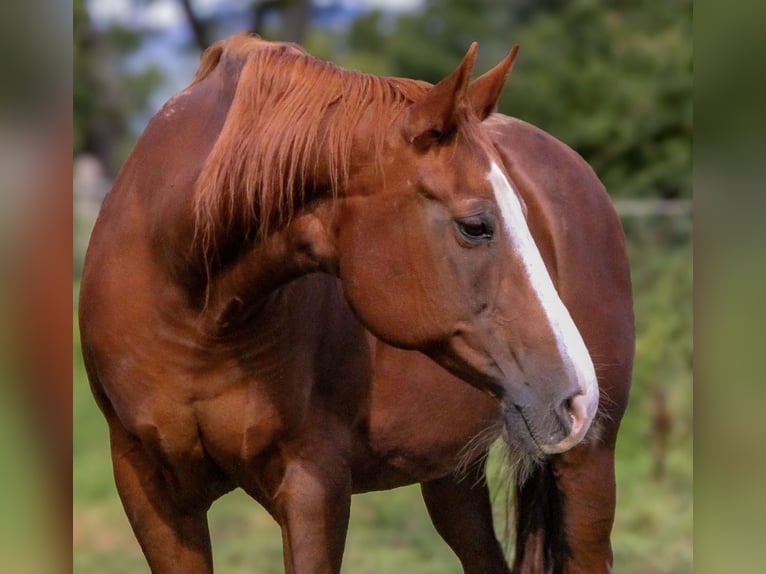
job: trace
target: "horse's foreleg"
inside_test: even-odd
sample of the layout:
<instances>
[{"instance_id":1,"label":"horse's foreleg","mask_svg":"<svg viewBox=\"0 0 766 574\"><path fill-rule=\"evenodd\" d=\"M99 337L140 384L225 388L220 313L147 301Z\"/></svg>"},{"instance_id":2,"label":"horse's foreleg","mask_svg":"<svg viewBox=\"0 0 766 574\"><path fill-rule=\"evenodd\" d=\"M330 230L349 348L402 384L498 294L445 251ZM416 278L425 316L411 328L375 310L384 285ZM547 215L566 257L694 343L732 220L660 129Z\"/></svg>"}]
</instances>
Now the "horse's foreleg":
<instances>
[{"instance_id":1,"label":"horse's foreleg","mask_svg":"<svg viewBox=\"0 0 766 574\"><path fill-rule=\"evenodd\" d=\"M213 571L211 547L206 514L209 503L202 494L193 506L185 507L177 503L177 493L168 483L160 468L148 455L140 441L131 436L117 423L112 423L110 430L114 473L118 491L130 523L154 574L186 572L195 574Z\"/></svg>"},{"instance_id":2,"label":"horse's foreleg","mask_svg":"<svg viewBox=\"0 0 766 574\"><path fill-rule=\"evenodd\" d=\"M516 508L516 548L513 572L517 574L599 574L611 572L612 556L610 538L615 509L614 444L610 443L582 444L566 453L553 457L535 471L517 491Z\"/></svg>"},{"instance_id":3,"label":"horse's foreleg","mask_svg":"<svg viewBox=\"0 0 766 574\"><path fill-rule=\"evenodd\" d=\"M432 521L438 532L458 557L466 574L507 574L509 570L494 529L489 493L485 478L485 471L482 463L471 470L463 480L459 481L451 475L446 477L421 484L422 494Z\"/></svg>"},{"instance_id":4,"label":"horse's foreleg","mask_svg":"<svg viewBox=\"0 0 766 574\"><path fill-rule=\"evenodd\" d=\"M348 466L334 457L324 458L315 453L311 460L295 459L288 461L276 498L275 510L282 529L286 574L339 574L349 520L351 493L351 480Z\"/></svg>"},{"instance_id":5,"label":"horse's foreleg","mask_svg":"<svg viewBox=\"0 0 766 574\"><path fill-rule=\"evenodd\" d=\"M600 444L585 445L580 449L575 449L556 458L554 464L558 487L563 496L564 508L564 529L566 540L570 550L563 571L567 573L604 573L611 572L613 558L610 537L615 515L616 493L614 458L614 444Z\"/></svg>"}]
</instances>

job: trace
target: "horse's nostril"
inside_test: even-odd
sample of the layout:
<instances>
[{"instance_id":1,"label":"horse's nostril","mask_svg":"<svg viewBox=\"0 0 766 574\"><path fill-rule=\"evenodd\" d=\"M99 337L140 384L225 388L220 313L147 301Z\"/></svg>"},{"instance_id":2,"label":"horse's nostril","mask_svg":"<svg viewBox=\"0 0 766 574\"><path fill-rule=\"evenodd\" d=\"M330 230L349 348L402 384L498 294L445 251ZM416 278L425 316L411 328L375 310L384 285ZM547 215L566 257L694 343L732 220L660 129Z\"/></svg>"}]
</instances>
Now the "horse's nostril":
<instances>
[{"instance_id":1,"label":"horse's nostril","mask_svg":"<svg viewBox=\"0 0 766 574\"><path fill-rule=\"evenodd\" d=\"M575 393L563 400L555 409L556 417L564 432L564 436L567 436L571 433L573 421L573 399L579 393Z\"/></svg>"}]
</instances>

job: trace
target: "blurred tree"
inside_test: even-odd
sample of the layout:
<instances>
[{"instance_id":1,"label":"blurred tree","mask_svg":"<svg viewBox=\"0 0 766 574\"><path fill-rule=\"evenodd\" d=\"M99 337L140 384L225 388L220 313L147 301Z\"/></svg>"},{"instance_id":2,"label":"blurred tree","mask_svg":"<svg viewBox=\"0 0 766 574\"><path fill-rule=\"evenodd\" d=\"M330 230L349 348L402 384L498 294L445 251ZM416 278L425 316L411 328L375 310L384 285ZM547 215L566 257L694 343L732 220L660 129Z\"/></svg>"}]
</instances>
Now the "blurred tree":
<instances>
[{"instance_id":1,"label":"blurred tree","mask_svg":"<svg viewBox=\"0 0 766 574\"><path fill-rule=\"evenodd\" d=\"M270 12L278 16L280 23L277 35L280 40L300 43L304 43L311 13L311 0L266 0L254 4L254 10L255 18L253 24L252 31L263 36L268 35L265 23L266 15Z\"/></svg>"},{"instance_id":2,"label":"blurred tree","mask_svg":"<svg viewBox=\"0 0 766 574\"><path fill-rule=\"evenodd\" d=\"M594 168L613 195L683 197L691 196L692 74L691 0L672 0L656 3L633 0L610 2L603 0L573 0L562 5L561 11L540 13L520 29L516 39L522 46L522 55L503 102L506 109L560 137L583 155Z\"/></svg>"},{"instance_id":3,"label":"blurred tree","mask_svg":"<svg viewBox=\"0 0 766 574\"><path fill-rule=\"evenodd\" d=\"M392 17L380 12L371 12L359 18L351 27L348 37L350 53L345 63L356 68L374 60L373 72L412 77L436 82L450 72L473 40L481 40L477 71L485 70L499 60L515 42L521 44L520 57L499 109L535 124L567 142L592 165L613 195L678 197L691 195L692 76L691 0L670 0L658 3L635 0L548 0L544 1L524 0L510 5L502 0L426 0L421 11Z\"/></svg>"},{"instance_id":4,"label":"blurred tree","mask_svg":"<svg viewBox=\"0 0 766 574\"><path fill-rule=\"evenodd\" d=\"M251 2L247 10L249 14L249 26L242 26L240 30L247 30L262 36L291 42L304 43L312 11L312 4L310 0L259 0ZM193 35L195 44L198 49L203 50L222 35L220 32L221 24L216 17L204 18L200 16L192 0L179 0ZM268 23L272 20L277 20L276 30L272 30ZM248 20L247 16L243 14L243 22Z\"/></svg>"},{"instance_id":5,"label":"blurred tree","mask_svg":"<svg viewBox=\"0 0 766 574\"><path fill-rule=\"evenodd\" d=\"M145 109L152 91L163 81L158 67L150 67L140 72L127 72L121 60L138 49L144 37L143 32L114 25L103 31L96 30L90 19L85 0L73 0L73 72L74 154L89 153L99 158L109 174L115 174L135 136L130 129L131 115Z\"/></svg>"},{"instance_id":6,"label":"blurred tree","mask_svg":"<svg viewBox=\"0 0 766 574\"><path fill-rule=\"evenodd\" d=\"M513 14L504 0L427 0L421 11L392 16L380 11L372 11L356 20L349 31L349 48L353 59L366 60L377 59L381 61L377 69L387 68L387 73L434 82L440 80L453 69L463 56L472 41L481 40L478 67L488 66L490 61L500 59L510 47L511 42L507 40L507 31L512 25Z\"/></svg>"},{"instance_id":7,"label":"blurred tree","mask_svg":"<svg viewBox=\"0 0 766 574\"><path fill-rule=\"evenodd\" d=\"M190 0L180 0L182 6L193 35L196 44L202 51L210 45L210 40L209 21L200 18Z\"/></svg>"},{"instance_id":8,"label":"blurred tree","mask_svg":"<svg viewBox=\"0 0 766 574\"><path fill-rule=\"evenodd\" d=\"M499 109L535 124L561 138L586 158L614 196L690 197L691 193L692 75L691 0L668 0L659 3L640 0L522 0L510 4L504 0L426 0L418 11L401 13L380 10L363 13L345 30L308 29L313 17L341 4L324 2L320 8L309 0L251 0L239 14L203 13L195 0L178 0L188 21L195 48L200 49L236 29L248 29L269 38L300 42L318 56L333 59L348 67L380 74L412 77L436 82L451 71L474 39L481 41L477 74L497 62L515 42L522 45L519 61ZM96 32L90 24L83 0L75 0L75 150L87 150L103 158L113 173L120 135L127 132L129 115L143 108L158 79L156 72L122 75L120 60L141 44L143 33L114 27ZM133 0L138 6L157 0Z\"/></svg>"}]
</instances>

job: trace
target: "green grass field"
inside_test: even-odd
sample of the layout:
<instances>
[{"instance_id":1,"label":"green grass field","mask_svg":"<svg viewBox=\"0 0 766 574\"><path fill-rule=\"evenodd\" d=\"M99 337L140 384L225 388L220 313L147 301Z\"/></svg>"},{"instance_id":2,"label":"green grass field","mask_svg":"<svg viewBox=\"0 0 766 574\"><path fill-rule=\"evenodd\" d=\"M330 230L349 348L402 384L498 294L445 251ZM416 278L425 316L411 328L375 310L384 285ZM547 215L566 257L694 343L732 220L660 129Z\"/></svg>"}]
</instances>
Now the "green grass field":
<instances>
[{"instance_id":1,"label":"green grass field","mask_svg":"<svg viewBox=\"0 0 766 574\"><path fill-rule=\"evenodd\" d=\"M682 574L692 572L692 334L692 281L690 221L662 224L659 230L629 225L638 335L636 363L631 403L623 423L617 451L618 505L613 541L617 574ZM112 479L105 424L89 393L75 330L73 525L74 571L79 574L112 574L149 572L122 511ZM416 486L354 497L343 572L350 574L416 573L421 574L460 574L459 563L431 526ZM250 572L269 574L283 572L279 529L257 504L238 490L218 501L211 510L210 517L216 572L227 574ZM658 409L656 396L665 396L669 427L664 476L655 479L652 425Z\"/></svg>"}]
</instances>

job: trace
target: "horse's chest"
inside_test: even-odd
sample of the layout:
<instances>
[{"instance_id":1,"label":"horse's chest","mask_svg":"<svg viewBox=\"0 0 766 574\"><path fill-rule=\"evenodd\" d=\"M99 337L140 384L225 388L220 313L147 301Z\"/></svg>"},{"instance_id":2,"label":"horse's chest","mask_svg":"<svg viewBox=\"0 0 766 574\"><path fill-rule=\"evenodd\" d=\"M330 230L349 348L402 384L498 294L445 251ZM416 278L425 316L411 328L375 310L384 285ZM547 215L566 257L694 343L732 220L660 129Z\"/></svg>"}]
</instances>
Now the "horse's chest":
<instances>
[{"instance_id":1,"label":"horse's chest","mask_svg":"<svg viewBox=\"0 0 766 574\"><path fill-rule=\"evenodd\" d=\"M435 479L451 473L466 462L465 458L480 454L471 450L477 436L491 438L489 434L495 423L496 407L481 394L466 386L469 392L456 396L442 395L435 400L433 395L411 396L406 400L391 400L382 404L374 398L369 418L356 433L356 447L353 465L355 483L354 488L360 490L376 490ZM471 398L466 403L466 394ZM449 387L450 382L442 381Z\"/></svg>"}]
</instances>

